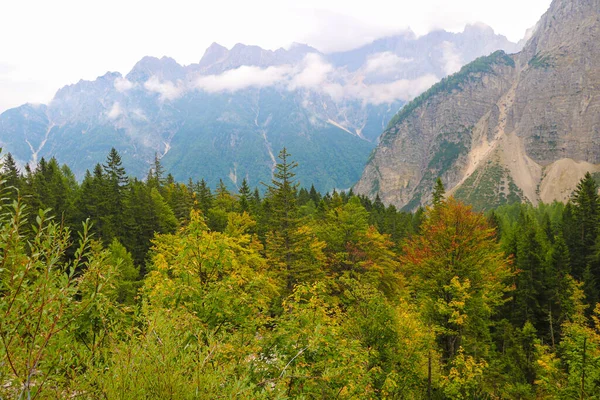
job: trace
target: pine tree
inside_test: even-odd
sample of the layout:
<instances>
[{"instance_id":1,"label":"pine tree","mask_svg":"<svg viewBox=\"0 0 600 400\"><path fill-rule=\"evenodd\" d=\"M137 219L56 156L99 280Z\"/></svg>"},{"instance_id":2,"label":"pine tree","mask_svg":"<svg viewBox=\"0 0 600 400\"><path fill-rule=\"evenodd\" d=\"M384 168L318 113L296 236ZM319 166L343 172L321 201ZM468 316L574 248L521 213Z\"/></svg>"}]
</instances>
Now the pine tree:
<instances>
[{"instance_id":1,"label":"pine tree","mask_svg":"<svg viewBox=\"0 0 600 400\"><path fill-rule=\"evenodd\" d=\"M14 159L11 153L7 153L7 154L3 161L2 166L2 175L5 182L5 186L12 189L9 195L11 199L16 200L17 196L17 191L21 189L21 176Z\"/></svg>"},{"instance_id":2,"label":"pine tree","mask_svg":"<svg viewBox=\"0 0 600 400\"><path fill-rule=\"evenodd\" d=\"M212 208L213 196L210 189L203 178L197 185L197 189L196 189L199 206L200 209L206 217L210 208Z\"/></svg>"},{"instance_id":3,"label":"pine tree","mask_svg":"<svg viewBox=\"0 0 600 400\"><path fill-rule=\"evenodd\" d=\"M432 197L433 206L438 207L443 203L445 195L445 188L442 182L441 178L438 177L435 186L433 190Z\"/></svg>"},{"instance_id":4,"label":"pine tree","mask_svg":"<svg viewBox=\"0 0 600 400\"><path fill-rule=\"evenodd\" d=\"M317 206L321 200L321 196L316 190L313 184L311 187L309 193L311 199Z\"/></svg>"},{"instance_id":5,"label":"pine tree","mask_svg":"<svg viewBox=\"0 0 600 400\"><path fill-rule=\"evenodd\" d=\"M110 151L107 157L106 164L103 164L102 167L106 176L109 181L116 185L121 186L127 183L127 178L126 174L125 169L122 165L122 161L121 157L115 148L113 146Z\"/></svg>"},{"instance_id":6,"label":"pine tree","mask_svg":"<svg viewBox=\"0 0 600 400\"><path fill-rule=\"evenodd\" d=\"M238 192L239 194L238 209L242 212L250 212L250 202L251 192L247 182L246 178L244 178Z\"/></svg>"},{"instance_id":7,"label":"pine tree","mask_svg":"<svg viewBox=\"0 0 600 400\"><path fill-rule=\"evenodd\" d=\"M598 195L598 186L589 171L578 185L572 196L573 212L574 221L577 227L576 238L576 251L571 251L576 276L583 272L587 266L593 253L594 246L599 233L600 211L600 199ZM591 271L598 278L600 278L599 271Z\"/></svg>"},{"instance_id":8,"label":"pine tree","mask_svg":"<svg viewBox=\"0 0 600 400\"><path fill-rule=\"evenodd\" d=\"M322 247L311 230L306 227L301 226L296 201L296 193L298 185L294 178L296 174L294 171L298 164L291 160L291 156L285 148L277 155L280 161L277 165L270 185L267 185L267 197L271 205L271 212L269 224L269 232L267 236L267 256L277 270L276 274L288 293L292 291L295 285L302 282L309 282L317 278L320 274L319 266L322 262Z\"/></svg>"},{"instance_id":9,"label":"pine tree","mask_svg":"<svg viewBox=\"0 0 600 400\"><path fill-rule=\"evenodd\" d=\"M154 161L150 170L148 174L147 183L153 187L157 189L161 190L165 183L164 172L164 168L157 153L155 153Z\"/></svg>"},{"instance_id":10,"label":"pine tree","mask_svg":"<svg viewBox=\"0 0 600 400\"><path fill-rule=\"evenodd\" d=\"M104 181L103 190L104 213L105 212L104 218L106 222L105 229L107 244L112 242L112 238L118 238L122 240L124 236L124 228L122 220L123 204L123 186L127 184L128 180L125 169L122 165L122 160L117 150L113 147L107 156L106 162L102 165Z\"/></svg>"},{"instance_id":11,"label":"pine tree","mask_svg":"<svg viewBox=\"0 0 600 400\"><path fill-rule=\"evenodd\" d=\"M546 252L540 239L539 229L536 222L523 211L519 220L516 241L515 266L518 271L516 278L516 287L513 294L512 312L513 316L512 323L517 326L522 326L528 321L532 323L539 332L546 333L547 326L546 322L547 312L544 307L547 303L544 272L546 271L544 256Z\"/></svg>"}]
</instances>

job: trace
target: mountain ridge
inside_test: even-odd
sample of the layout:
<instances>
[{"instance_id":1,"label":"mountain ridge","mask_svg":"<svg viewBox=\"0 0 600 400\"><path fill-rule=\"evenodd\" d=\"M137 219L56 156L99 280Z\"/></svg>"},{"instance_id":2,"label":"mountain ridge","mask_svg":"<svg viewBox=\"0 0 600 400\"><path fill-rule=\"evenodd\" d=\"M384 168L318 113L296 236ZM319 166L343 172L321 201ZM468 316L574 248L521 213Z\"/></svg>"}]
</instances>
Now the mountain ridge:
<instances>
[{"instance_id":1,"label":"mountain ridge","mask_svg":"<svg viewBox=\"0 0 600 400\"><path fill-rule=\"evenodd\" d=\"M0 114L0 143L22 165L54 156L60 161L72 165L76 176L80 177L97 162L102 162L112 146L116 147L123 156L124 165L132 175L143 178L157 154L177 180L205 178L213 186L222 178L229 187L236 187L244 176L253 185L270 179L275 151L285 146L300 161L299 178L303 184L313 184L321 191L349 188L359 177L365 162L388 121L405 102L445 75L447 71L487 51L490 41L500 46L515 46L487 29L480 30L478 35L467 38L462 34L434 34L411 43L402 38L395 48L365 46L354 62L361 65L353 70L346 64L336 64L335 55L324 54L307 45L297 44L287 49L269 50L238 44L228 49L216 43L209 46L198 63L183 66L170 57L144 57L126 74L110 72L92 81L83 80L61 88L46 108L16 108ZM411 57L418 53L425 56Z\"/></svg>"},{"instance_id":2,"label":"mountain ridge","mask_svg":"<svg viewBox=\"0 0 600 400\"><path fill-rule=\"evenodd\" d=\"M409 210L428 203L434 179L441 176L450 193L483 209L508 202L525 201L533 203L565 200L583 174L600 170L600 84L600 72L597 67L598 41L600 29L600 3L596 0L579 0L572 2L555 0L540 20L534 33L520 53L502 58L513 60L502 65L492 62L487 70L479 70L466 80L419 101L410 103L392 121L355 188L358 193L380 196L384 201ZM468 69L482 62L478 60L462 69Z\"/></svg>"}]
</instances>

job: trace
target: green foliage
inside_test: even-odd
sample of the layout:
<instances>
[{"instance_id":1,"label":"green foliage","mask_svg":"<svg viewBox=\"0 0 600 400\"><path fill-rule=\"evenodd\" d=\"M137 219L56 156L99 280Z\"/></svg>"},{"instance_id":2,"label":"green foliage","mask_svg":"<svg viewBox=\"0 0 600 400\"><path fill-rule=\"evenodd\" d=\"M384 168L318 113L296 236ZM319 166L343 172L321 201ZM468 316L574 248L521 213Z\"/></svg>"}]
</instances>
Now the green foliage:
<instances>
[{"instance_id":1,"label":"green foliage","mask_svg":"<svg viewBox=\"0 0 600 400\"><path fill-rule=\"evenodd\" d=\"M117 268L119 278L119 282L117 286L117 300L121 303L132 305L134 303L135 297L140 286L140 269L135 267L132 255L127 250L124 246L119 243L115 238L108 248L109 256L108 261Z\"/></svg>"},{"instance_id":2,"label":"green foliage","mask_svg":"<svg viewBox=\"0 0 600 400\"><path fill-rule=\"evenodd\" d=\"M506 282L512 274L509 269L509 263L483 217L451 198L447 201L429 212L421 230L421 235L406 243L401 260L408 275L409 286L426 321L433 329L442 349L445 360L451 362L462 350L467 355L477 354L481 357L487 353L489 342L489 329L492 317L503 303L504 294L510 289Z\"/></svg>"},{"instance_id":3,"label":"green foliage","mask_svg":"<svg viewBox=\"0 0 600 400\"><path fill-rule=\"evenodd\" d=\"M521 203L524 198L522 191L516 186L508 170L504 169L500 165L490 163L481 167L466 180L455 193L456 198L473 206L475 210L481 211L485 211L508 204Z\"/></svg>"},{"instance_id":4,"label":"green foliage","mask_svg":"<svg viewBox=\"0 0 600 400\"><path fill-rule=\"evenodd\" d=\"M548 69L554 67L553 58L551 55L542 55L541 53L537 53L528 63L529 66L535 69Z\"/></svg>"},{"instance_id":5,"label":"green foliage","mask_svg":"<svg viewBox=\"0 0 600 400\"><path fill-rule=\"evenodd\" d=\"M349 192L320 193L298 187L294 165L285 149L264 199L245 184L233 195L223 183L212 192L204 181L182 185L170 177L144 182L120 178L116 151L79 185L67 167L43 160L23 176L9 160L3 171L0 219L0 398L179 399L245 398L250 399L325 398L355 399L596 398L600 379L600 310L598 289L600 250L597 186L592 176L585 176L568 204L506 204L485 216L445 195L440 179L434 189L434 207L411 214ZM50 204L60 210L31 211L31 207ZM107 193L117 195L121 206L106 199Z\"/></svg>"}]
</instances>

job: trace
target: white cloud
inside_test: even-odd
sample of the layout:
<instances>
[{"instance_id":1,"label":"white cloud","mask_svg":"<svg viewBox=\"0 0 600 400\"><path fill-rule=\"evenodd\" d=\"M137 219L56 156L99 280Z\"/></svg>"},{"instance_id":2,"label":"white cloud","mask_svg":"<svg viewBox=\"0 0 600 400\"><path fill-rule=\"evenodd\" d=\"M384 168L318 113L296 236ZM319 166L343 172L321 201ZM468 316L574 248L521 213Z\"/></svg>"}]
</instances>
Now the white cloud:
<instances>
[{"instance_id":1,"label":"white cloud","mask_svg":"<svg viewBox=\"0 0 600 400\"><path fill-rule=\"evenodd\" d=\"M374 73L381 74L387 74L393 72L398 69L402 67L403 64L411 63L414 59L407 58L403 58L396 55L388 51L374 54L368 57L367 62L365 66L365 73L370 74Z\"/></svg>"},{"instance_id":2,"label":"white cloud","mask_svg":"<svg viewBox=\"0 0 600 400\"><path fill-rule=\"evenodd\" d=\"M282 66L263 68L252 66L242 66L236 69L229 70L219 75L211 75L201 76L195 80L195 88L211 93L226 91L233 92L252 87L262 88L272 86L287 79L292 69L290 66Z\"/></svg>"},{"instance_id":3,"label":"white cloud","mask_svg":"<svg viewBox=\"0 0 600 400\"><path fill-rule=\"evenodd\" d=\"M481 20L514 41L520 40L526 28L535 24L552 0L507 0L500 6L482 0L423 0L416 2L380 0L363 1L323 0L289 1L273 0L205 2L191 2L187 0L172 0L168 2L136 0L77 1L73 0L31 0L27 1L2 1L0 16L0 37L14 39L1 41L0 63L11 64L24 75L23 79L12 78L0 82L0 109L34 101L48 102L59 87L85 79L90 80L109 71L126 72L145 55L170 56L185 64L197 62L203 50L215 41L229 47L240 41L271 49L287 46L293 42L305 42L323 51L353 48L370 40L403 30L410 26L418 34L423 34L435 27L461 31L466 23ZM106 21L111 21L111 28L106 30ZM145 18L138 18L142 9ZM91 9L95 18L89 18Z\"/></svg>"},{"instance_id":4,"label":"white cloud","mask_svg":"<svg viewBox=\"0 0 600 400\"><path fill-rule=\"evenodd\" d=\"M302 63L301 70L300 72L294 75L290 82L289 87L290 90L301 88L316 88L326 81L330 73L334 70L333 66L325 62L320 55L312 53L307 55L306 55Z\"/></svg>"},{"instance_id":5,"label":"white cloud","mask_svg":"<svg viewBox=\"0 0 600 400\"><path fill-rule=\"evenodd\" d=\"M348 100L357 100L375 105L389 103L393 102L397 100L408 101L417 96L440 80L434 75L428 74L413 80L402 79L390 83L369 85L361 83L357 83L342 85L336 83L323 85L323 91L337 101Z\"/></svg>"},{"instance_id":6,"label":"white cloud","mask_svg":"<svg viewBox=\"0 0 600 400\"><path fill-rule=\"evenodd\" d=\"M463 65L463 63L459 52L455 46L452 42L444 41L442 44L442 59L444 63L444 71L446 75L450 75L455 73L459 71Z\"/></svg>"},{"instance_id":7,"label":"white cloud","mask_svg":"<svg viewBox=\"0 0 600 400\"><path fill-rule=\"evenodd\" d=\"M119 77L115 79L114 84L115 89L119 92L125 92L133 88L134 87L134 83L124 78Z\"/></svg>"},{"instance_id":8,"label":"white cloud","mask_svg":"<svg viewBox=\"0 0 600 400\"><path fill-rule=\"evenodd\" d=\"M184 93L185 89L180 81L177 82L177 85L170 81L166 81L162 82L155 76L153 76L144 83L144 88L151 92L159 93L161 101L170 100L174 100L180 97Z\"/></svg>"},{"instance_id":9,"label":"white cloud","mask_svg":"<svg viewBox=\"0 0 600 400\"><path fill-rule=\"evenodd\" d=\"M123 112L120 106L119 102L115 102L111 108L111 110L107 113L107 117L111 120L115 120L116 119L123 114Z\"/></svg>"},{"instance_id":10,"label":"white cloud","mask_svg":"<svg viewBox=\"0 0 600 400\"><path fill-rule=\"evenodd\" d=\"M405 79L387 83L369 85L357 80L353 77L346 81L340 79L332 65L324 61L322 57L316 54L308 54L300 64L295 67L287 65L275 67L264 68L245 66L230 70L218 75L200 76L195 82L195 89L202 90L210 93L225 92L233 92L253 87L261 88L279 86L290 91L306 89L323 93L329 96L335 101L339 102L348 100L374 104L390 103L399 100L407 101L417 96L439 80L435 75L428 75L412 80ZM389 53L379 53L370 59L371 63L367 68L372 71L391 70L395 66L406 63L410 61ZM337 81L331 80L334 76L338 77Z\"/></svg>"}]
</instances>

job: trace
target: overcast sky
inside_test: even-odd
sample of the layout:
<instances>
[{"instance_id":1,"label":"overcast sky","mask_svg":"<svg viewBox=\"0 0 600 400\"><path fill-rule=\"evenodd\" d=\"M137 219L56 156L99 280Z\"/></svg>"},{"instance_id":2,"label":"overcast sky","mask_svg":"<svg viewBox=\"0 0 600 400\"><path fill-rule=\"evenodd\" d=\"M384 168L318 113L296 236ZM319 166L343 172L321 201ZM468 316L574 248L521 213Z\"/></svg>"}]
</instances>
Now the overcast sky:
<instances>
[{"instance_id":1,"label":"overcast sky","mask_svg":"<svg viewBox=\"0 0 600 400\"><path fill-rule=\"evenodd\" d=\"M352 49L380 37L400 32L409 28L419 35L440 28L460 32L466 23L483 22L515 42L523 37L526 29L534 25L549 6L551 0L256 0L64 0L1 0L0 5L0 112L27 102L47 103L59 88L82 79L94 79L108 71L117 71L125 74L145 55L172 57L182 64L198 62L206 48L214 41L230 48L236 43L253 44L270 49L289 46L293 42L306 43L324 52Z\"/></svg>"}]
</instances>

